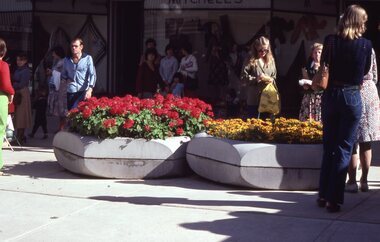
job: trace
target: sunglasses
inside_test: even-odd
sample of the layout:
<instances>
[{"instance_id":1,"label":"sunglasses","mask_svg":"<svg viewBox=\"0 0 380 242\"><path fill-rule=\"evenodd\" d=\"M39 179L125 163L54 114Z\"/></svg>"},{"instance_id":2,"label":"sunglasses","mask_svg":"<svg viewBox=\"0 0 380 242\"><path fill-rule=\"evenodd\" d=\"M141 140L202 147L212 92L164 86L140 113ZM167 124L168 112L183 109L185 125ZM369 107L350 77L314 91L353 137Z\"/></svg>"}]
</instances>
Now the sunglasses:
<instances>
[{"instance_id":1,"label":"sunglasses","mask_svg":"<svg viewBox=\"0 0 380 242\"><path fill-rule=\"evenodd\" d=\"M270 50L266 49L261 49L259 50L258 51L258 52L262 53L266 53Z\"/></svg>"}]
</instances>

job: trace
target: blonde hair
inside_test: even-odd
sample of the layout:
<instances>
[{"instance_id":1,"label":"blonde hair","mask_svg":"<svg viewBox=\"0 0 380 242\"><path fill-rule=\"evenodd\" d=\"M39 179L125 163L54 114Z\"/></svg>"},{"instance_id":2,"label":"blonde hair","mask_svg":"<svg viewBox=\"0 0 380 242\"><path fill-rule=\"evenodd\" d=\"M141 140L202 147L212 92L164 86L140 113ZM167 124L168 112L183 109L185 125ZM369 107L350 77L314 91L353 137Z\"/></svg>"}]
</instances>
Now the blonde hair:
<instances>
[{"instance_id":1,"label":"blonde hair","mask_svg":"<svg viewBox=\"0 0 380 242\"><path fill-rule=\"evenodd\" d=\"M317 42L312 45L311 44L311 49L312 53L315 49L321 49L322 51L323 47L323 44Z\"/></svg>"},{"instance_id":2,"label":"blonde hair","mask_svg":"<svg viewBox=\"0 0 380 242\"><path fill-rule=\"evenodd\" d=\"M366 27L365 24L367 21L368 17L366 12L361 6L357 5L351 5L346 8L346 9L343 15L340 19L338 24L337 35L341 36L343 38L352 40L355 39L360 38L365 31L366 31Z\"/></svg>"},{"instance_id":3,"label":"blonde hair","mask_svg":"<svg viewBox=\"0 0 380 242\"><path fill-rule=\"evenodd\" d=\"M252 45L252 57L250 61L251 64L254 64L257 59L258 61L259 57L258 49L263 46L268 46L268 51L264 57L264 59L263 57L265 63L268 64L272 62L274 62L273 53L272 55L271 47L269 39L263 36L261 36L254 41Z\"/></svg>"}]
</instances>

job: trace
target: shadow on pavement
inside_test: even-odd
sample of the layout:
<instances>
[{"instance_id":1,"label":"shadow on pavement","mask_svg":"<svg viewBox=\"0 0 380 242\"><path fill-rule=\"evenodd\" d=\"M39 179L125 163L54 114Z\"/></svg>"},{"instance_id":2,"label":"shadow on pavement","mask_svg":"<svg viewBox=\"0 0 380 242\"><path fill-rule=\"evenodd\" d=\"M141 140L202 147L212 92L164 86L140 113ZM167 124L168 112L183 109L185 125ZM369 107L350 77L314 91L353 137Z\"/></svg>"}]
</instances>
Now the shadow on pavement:
<instances>
[{"instance_id":1,"label":"shadow on pavement","mask_svg":"<svg viewBox=\"0 0 380 242\"><path fill-rule=\"evenodd\" d=\"M139 205L168 205L173 204L180 205L203 206L208 206L212 207L216 206L218 210L224 210L221 206L230 207L240 207L259 208L270 209L280 211L292 210L297 209L299 203L314 200L316 194L310 194L298 193L296 194L288 192L265 193L265 194L258 192L256 197L269 198L273 199L270 202L268 199L264 200L253 199L241 200L235 200L231 199L225 200L217 200L197 199L199 200L185 198L171 197L155 197L141 196L129 197L121 196L123 197L115 196L98 196L88 197L90 199L113 202L124 202ZM310 207L316 207L316 204L310 202Z\"/></svg>"},{"instance_id":2,"label":"shadow on pavement","mask_svg":"<svg viewBox=\"0 0 380 242\"><path fill-rule=\"evenodd\" d=\"M2 169L3 172L8 175L26 176L35 179L41 178L64 179L79 179L84 178L69 172L63 168L55 161L36 161L32 162L19 162L18 164L10 165L5 165Z\"/></svg>"},{"instance_id":3,"label":"shadow on pavement","mask_svg":"<svg viewBox=\"0 0 380 242\"><path fill-rule=\"evenodd\" d=\"M251 188L247 188L224 184L219 183L205 179L201 177L196 174L193 174L188 176L184 177L179 181L176 177L170 178L165 178L146 180L130 180L116 181L116 183L127 184L138 184L155 186L160 185L160 186L177 187L185 188L195 190L237 190L235 189L244 190L248 190Z\"/></svg>"}]
</instances>

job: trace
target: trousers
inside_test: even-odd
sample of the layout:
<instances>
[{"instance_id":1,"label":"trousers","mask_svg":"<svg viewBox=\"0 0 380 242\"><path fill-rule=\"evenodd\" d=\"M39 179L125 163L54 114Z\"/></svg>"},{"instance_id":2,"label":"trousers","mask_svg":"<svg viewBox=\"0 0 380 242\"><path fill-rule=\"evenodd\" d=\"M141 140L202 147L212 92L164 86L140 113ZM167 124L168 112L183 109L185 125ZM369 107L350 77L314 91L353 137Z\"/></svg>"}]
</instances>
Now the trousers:
<instances>
[{"instance_id":1,"label":"trousers","mask_svg":"<svg viewBox=\"0 0 380 242\"><path fill-rule=\"evenodd\" d=\"M319 197L333 203L343 204L344 200L344 190L348 167L352 153L352 149L356 139L356 134L361 116L362 108L362 102L359 88L342 87L327 89L322 96L322 111L323 133L323 155L320 175L319 190Z\"/></svg>"}]
</instances>

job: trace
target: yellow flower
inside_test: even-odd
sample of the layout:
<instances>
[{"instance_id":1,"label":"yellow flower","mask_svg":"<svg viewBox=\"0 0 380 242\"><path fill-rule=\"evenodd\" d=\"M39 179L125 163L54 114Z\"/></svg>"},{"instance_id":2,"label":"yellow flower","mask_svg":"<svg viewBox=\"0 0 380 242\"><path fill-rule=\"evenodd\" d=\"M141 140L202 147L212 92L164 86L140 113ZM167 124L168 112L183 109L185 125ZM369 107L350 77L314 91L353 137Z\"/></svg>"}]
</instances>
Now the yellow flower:
<instances>
[{"instance_id":1,"label":"yellow flower","mask_svg":"<svg viewBox=\"0 0 380 242\"><path fill-rule=\"evenodd\" d=\"M244 121L241 119L213 120L209 121L208 133L216 137L255 142L286 143L299 143L303 144L322 143L322 125L320 122L312 121L302 122L296 119L288 119L281 117L282 118L275 119L273 123L268 119L267 120L255 119L248 119Z\"/></svg>"}]
</instances>

